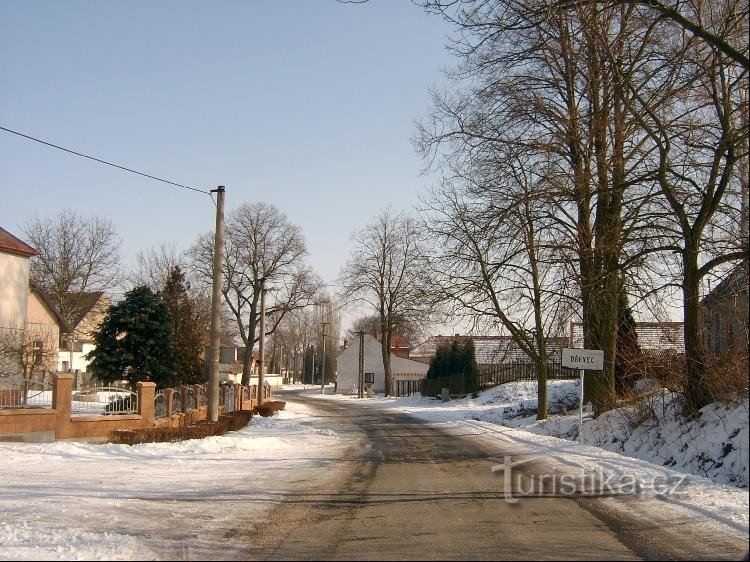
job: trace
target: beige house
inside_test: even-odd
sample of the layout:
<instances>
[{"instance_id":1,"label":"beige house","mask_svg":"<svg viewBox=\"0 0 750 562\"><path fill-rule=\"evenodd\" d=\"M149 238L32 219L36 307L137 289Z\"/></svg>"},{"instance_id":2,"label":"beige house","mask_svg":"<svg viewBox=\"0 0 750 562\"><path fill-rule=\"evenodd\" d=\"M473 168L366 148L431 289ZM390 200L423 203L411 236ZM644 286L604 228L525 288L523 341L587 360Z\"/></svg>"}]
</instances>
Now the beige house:
<instances>
[{"instance_id":1,"label":"beige house","mask_svg":"<svg viewBox=\"0 0 750 562\"><path fill-rule=\"evenodd\" d=\"M27 362L25 375L29 378L44 379L50 378L52 373L57 370L57 359L61 335L70 331L69 327L57 310L52 304L48 296L34 281L29 280L29 293L27 301L27 318L25 334L25 339L32 355Z\"/></svg>"},{"instance_id":2,"label":"beige house","mask_svg":"<svg viewBox=\"0 0 750 562\"><path fill-rule=\"evenodd\" d=\"M0 386L14 388L25 378L45 379L49 377L56 367L56 359L60 331L67 331L67 326L50 302L45 293L29 279L30 258L38 254L34 249L4 229L0 227Z\"/></svg>"},{"instance_id":3,"label":"beige house","mask_svg":"<svg viewBox=\"0 0 750 562\"><path fill-rule=\"evenodd\" d=\"M75 312L72 319L71 333L63 335L61 339L57 365L59 371L83 373L87 372L90 361L84 357L95 348L94 335L103 321L111 306L111 300L102 292L88 292L72 294L73 300L76 304Z\"/></svg>"}]
</instances>

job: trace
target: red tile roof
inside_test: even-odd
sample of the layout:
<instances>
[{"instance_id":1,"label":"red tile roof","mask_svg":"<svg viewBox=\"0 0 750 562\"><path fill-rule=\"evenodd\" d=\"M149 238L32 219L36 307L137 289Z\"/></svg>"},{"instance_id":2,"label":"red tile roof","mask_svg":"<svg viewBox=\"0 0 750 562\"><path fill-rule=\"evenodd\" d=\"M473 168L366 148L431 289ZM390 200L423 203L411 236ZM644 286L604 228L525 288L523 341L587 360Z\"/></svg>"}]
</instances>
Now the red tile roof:
<instances>
[{"instance_id":1,"label":"red tile roof","mask_svg":"<svg viewBox=\"0 0 750 562\"><path fill-rule=\"evenodd\" d=\"M38 255L38 252L33 248L14 236L0 226L0 252L9 253L29 257Z\"/></svg>"}]
</instances>

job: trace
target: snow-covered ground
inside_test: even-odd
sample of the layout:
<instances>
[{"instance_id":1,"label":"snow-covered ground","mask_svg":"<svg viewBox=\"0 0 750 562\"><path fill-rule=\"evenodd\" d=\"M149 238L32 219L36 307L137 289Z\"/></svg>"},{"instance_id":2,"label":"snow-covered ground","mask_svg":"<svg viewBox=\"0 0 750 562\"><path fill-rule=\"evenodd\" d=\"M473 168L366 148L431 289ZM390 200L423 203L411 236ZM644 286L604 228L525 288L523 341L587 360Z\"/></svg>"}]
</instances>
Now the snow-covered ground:
<instances>
[{"instance_id":1,"label":"snow-covered ground","mask_svg":"<svg viewBox=\"0 0 750 562\"><path fill-rule=\"evenodd\" d=\"M247 428L221 436L170 444L117 445L64 442L40 444L0 443L0 560L59 560L234 559L244 557L247 537L271 507L295 491L324 484L340 465L348 440L324 427L325 421L304 406L287 401L287 409L267 419L256 417ZM319 387L308 387L303 393L326 400L352 400L362 405L409 413L447 432L469 436L498 451L498 463L524 463L529 459L544 459L543 469L588 476L617 486L635 479L641 501L622 503L617 496L603 501L612 503L612 509L641 510L665 522L690 520L705 529L748 539L748 400L732 407L707 407L691 425L679 419L674 395L659 391L653 394L648 408L613 412L595 419L585 418L582 444L577 442L577 383L556 381L550 385L550 420L535 421L536 391L535 383L515 383L489 390L478 397L444 403L423 397L358 399L329 393L321 397Z\"/></svg>"},{"instance_id":2,"label":"snow-covered ground","mask_svg":"<svg viewBox=\"0 0 750 562\"><path fill-rule=\"evenodd\" d=\"M708 405L692 422L681 418L677 396L659 389L652 389L643 405L615 410L593 420L590 411L584 411L582 442L577 442L579 417L577 409L579 390L578 381L552 381L548 386L549 420L536 421L536 382L519 382L502 385L481 393L477 398L468 398L446 402L426 397L385 398L381 396L362 400L350 395L320 395L319 391L309 390L309 395L324 399L356 401L367 407L383 408L410 414L448 432L472 437L513 457L510 461L524 463L526 459L542 459L547 472L577 476L580 481L588 478L626 492L632 488L645 498L658 496L658 505L651 502L647 508L660 510L666 519L674 510L681 509L680 515L699 519L703 525L716 527L718 532L748 537L748 399L731 406Z\"/></svg>"},{"instance_id":3,"label":"snow-covered ground","mask_svg":"<svg viewBox=\"0 0 750 562\"><path fill-rule=\"evenodd\" d=\"M126 445L61 442L40 444L0 443L0 560L67 560L230 559L242 556L247 531L290 491L321 483L332 471L319 469L336 463L344 443L333 431L316 427L316 420L303 405L291 404L271 418L255 417L245 429L217 437L182 442ZM225 532L237 528L236 545Z\"/></svg>"}]
</instances>

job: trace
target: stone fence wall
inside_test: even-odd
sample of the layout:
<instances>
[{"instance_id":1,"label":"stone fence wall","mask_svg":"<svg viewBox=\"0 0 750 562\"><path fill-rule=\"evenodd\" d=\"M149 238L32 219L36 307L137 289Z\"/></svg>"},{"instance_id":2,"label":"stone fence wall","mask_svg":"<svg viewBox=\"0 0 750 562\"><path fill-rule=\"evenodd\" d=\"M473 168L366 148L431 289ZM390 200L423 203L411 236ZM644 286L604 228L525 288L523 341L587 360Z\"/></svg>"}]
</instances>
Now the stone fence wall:
<instances>
[{"instance_id":1,"label":"stone fence wall","mask_svg":"<svg viewBox=\"0 0 750 562\"><path fill-rule=\"evenodd\" d=\"M158 427L180 427L193 424L207 418L207 406L201 406L160 418L155 418L155 402L156 384L149 382L137 383L138 407L138 414L127 414L84 416L72 416L73 374L56 374L53 381L52 400L52 408L20 408L0 409L0 441L16 441L39 442L59 440L86 440L105 441L111 431L119 429L138 429ZM236 385L236 402L233 409L252 410L257 404L256 389L252 387L251 392L245 393L242 385ZM172 393L167 390L168 412L172 411ZM270 388L266 387L264 399L270 398ZM220 405L219 414L224 413L225 407Z\"/></svg>"}]
</instances>

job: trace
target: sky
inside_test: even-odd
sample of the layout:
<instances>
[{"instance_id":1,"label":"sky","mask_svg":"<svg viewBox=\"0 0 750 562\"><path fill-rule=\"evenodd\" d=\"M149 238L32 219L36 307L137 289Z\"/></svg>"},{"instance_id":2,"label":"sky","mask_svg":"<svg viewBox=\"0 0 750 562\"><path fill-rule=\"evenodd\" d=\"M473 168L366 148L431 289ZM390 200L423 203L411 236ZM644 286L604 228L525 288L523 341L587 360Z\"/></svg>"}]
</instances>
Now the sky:
<instances>
[{"instance_id":1,"label":"sky","mask_svg":"<svg viewBox=\"0 0 750 562\"><path fill-rule=\"evenodd\" d=\"M121 560L246 559L246 534L230 532L259 522L286 497L306 499L334 480L338 486L349 465L352 434L331 429L329 418L302 404L287 402L287 408L270 418L254 417L246 428L217 437L173 443L127 445L66 442L32 444L0 442L0 560ZM711 405L703 409L703 418L680 424L674 419L670 393L657 394L665 399L664 407L655 409L656 419L635 429L627 423L627 410L615 410L592 421L585 413L582 444L576 441L578 414L553 413L547 422L535 421L536 383L517 382L490 389L475 399L454 400L447 403L422 397L357 400L353 396L320 395L315 387L308 395L323 400L356 401L359 407L374 407L415 416L448 433L477 442L483 449L504 451L517 464L543 456L541 469L561 480L572 477L587 494L586 482L606 482L612 497L600 499L612 513L638 517L644 529L675 525L730 540L733 547L748 540L748 498L747 399L736 405ZM578 391L575 380L549 382L550 404L564 404L572 394L574 405ZM184 522L200 520L200 529L186 535ZM640 482L638 501L632 501L633 481ZM724 557L730 550L729 542L714 554ZM664 466L664 454L673 456L673 466ZM493 468L498 459L487 459L487 470Z\"/></svg>"},{"instance_id":2,"label":"sky","mask_svg":"<svg viewBox=\"0 0 750 562\"><path fill-rule=\"evenodd\" d=\"M227 213L243 203L262 201L274 205L303 231L309 250L308 262L327 283L333 283L352 250L351 233L369 223L383 207L409 210L436 178L422 173L425 165L411 145L416 120L426 117L431 105L430 89L445 84L444 70L454 63L445 47L449 24L406 0L373 0L359 5L332 0L134 1L124 2L0 0L0 126L184 185L206 190L225 185ZM124 262L128 265L139 251L165 244L184 249L214 227L214 208L209 196L127 173L0 131L0 226L19 236L31 216L52 217L65 208L87 215L110 217L121 237Z\"/></svg>"}]
</instances>

